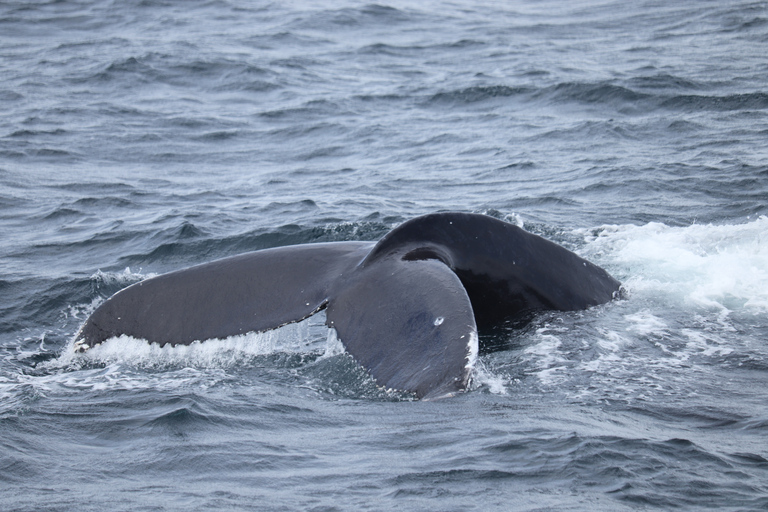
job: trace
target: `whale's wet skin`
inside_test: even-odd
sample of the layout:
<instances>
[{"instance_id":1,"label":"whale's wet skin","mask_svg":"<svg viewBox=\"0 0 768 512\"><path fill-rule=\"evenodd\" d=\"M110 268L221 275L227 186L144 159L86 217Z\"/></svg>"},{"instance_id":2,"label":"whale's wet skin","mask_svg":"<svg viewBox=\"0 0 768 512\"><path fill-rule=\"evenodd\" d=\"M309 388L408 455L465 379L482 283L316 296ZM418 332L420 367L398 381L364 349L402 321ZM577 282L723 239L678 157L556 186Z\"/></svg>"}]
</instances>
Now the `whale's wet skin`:
<instances>
[{"instance_id":1,"label":"whale's wet skin","mask_svg":"<svg viewBox=\"0 0 768 512\"><path fill-rule=\"evenodd\" d=\"M765 510L768 505L768 223L766 7L762 2L499 2L275 3L84 0L80 2L0 2L0 429L0 511L205 510ZM478 229L477 241L411 227L439 212L457 211L549 240L622 283L622 298L556 306L551 286L509 288L521 280L489 271L508 251L493 229ZM538 277L557 276L567 291L586 279L550 266L552 251L525 251ZM416 333L425 351L408 352L402 333ZM408 387L402 368L427 379ZM446 340L469 338L435 358Z\"/></svg>"},{"instance_id":2,"label":"whale's wet skin","mask_svg":"<svg viewBox=\"0 0 768 512\"><path fill-rule=\"evenodd\" d=\"M124 334L162 345L184 344L269 330L305 319L328 307L327 325L336 330L344 346L385 388L414 392L418 397L439 398L467 388L478 351L477 323L489 327L516 321L544 310L574 311L602 304L618 296L620 284L602 269L555 244L515 226L484 215L461 213L438 213L412 219L386 235L379 243L341 242L283 247L240 255L142 281L122 291L100 306L88 319L76 337L75 348L82 351Z\"/></svg>"}]
</instances>

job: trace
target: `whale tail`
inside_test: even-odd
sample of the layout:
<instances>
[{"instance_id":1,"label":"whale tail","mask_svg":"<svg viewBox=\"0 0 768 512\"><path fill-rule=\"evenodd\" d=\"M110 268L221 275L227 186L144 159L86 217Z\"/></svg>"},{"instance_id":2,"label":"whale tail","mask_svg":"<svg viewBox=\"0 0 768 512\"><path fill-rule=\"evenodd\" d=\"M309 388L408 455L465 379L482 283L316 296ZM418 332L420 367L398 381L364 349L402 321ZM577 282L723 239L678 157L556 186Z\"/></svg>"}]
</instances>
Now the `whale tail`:
<instances>
[{"instance_id":1,"label":"whale tail","mask_svg":"<svg viewBox=\"0 0 768 512\"><path fill-rule=\"evenodd\" d=\"M620 284L603 270L560 246L500 220L479 214L439 213L411 219L394 229L378 242L342 242L281 247L239 255L154 277L125 288L100 305L85 322L77 336L76 346L83 350L122 334L161 344L181 344L273 329L302 320L327 307L327 326L334 328L346 349L382 386L415 393L420 399L450 395L467 388L477 352L477 330L543 310L579 310L612 300Z\"/></svg>"}]
</instances>

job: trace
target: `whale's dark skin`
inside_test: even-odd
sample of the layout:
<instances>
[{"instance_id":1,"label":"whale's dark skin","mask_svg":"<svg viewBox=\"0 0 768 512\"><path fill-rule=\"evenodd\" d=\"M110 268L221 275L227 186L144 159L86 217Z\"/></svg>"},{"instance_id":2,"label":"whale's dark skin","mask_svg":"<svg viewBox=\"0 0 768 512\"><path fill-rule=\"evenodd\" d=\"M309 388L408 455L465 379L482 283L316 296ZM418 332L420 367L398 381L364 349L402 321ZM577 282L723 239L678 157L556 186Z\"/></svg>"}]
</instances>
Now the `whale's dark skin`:
<instances>
[{"instance_id":1,"label":"whale's dark skin","mask_svg":"<svg viewBox=\"0 0 768 512\"><path fill-rule=\"evenodd\" d=\"M99 306L83 325L76 338L76 347L82 351L117 336L127 335L163 345L175 345L274 329L306 318L325 308L327 325L334 328L347 351L384 387L412 392L420 398L437 398L464 390L468 384L477 351L477 331L546 310L576 311L611 301L621 285L604 270L560 246L516 226L485 215L462 213L436 213L408 220L376 242L337 242L282 247L247 253L150 278L123 289Z\"/></svg>"}]
</instances>

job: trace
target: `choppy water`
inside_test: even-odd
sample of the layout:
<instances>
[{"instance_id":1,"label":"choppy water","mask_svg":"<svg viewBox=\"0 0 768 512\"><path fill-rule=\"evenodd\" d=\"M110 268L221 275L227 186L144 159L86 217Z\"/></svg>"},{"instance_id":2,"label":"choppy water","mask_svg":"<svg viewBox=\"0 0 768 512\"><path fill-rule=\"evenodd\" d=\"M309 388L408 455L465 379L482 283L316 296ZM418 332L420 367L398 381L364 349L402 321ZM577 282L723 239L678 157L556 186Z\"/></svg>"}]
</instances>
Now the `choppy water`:
<instances>
[{"instance_id":1,"label":"choppy water","mask_svg":"<svg viewBox=\"0 0 768 512\"><path fill-rule=\"evenodd\" d=\"M768 2L636 2L269 2L0 1L0 510L627 510L676 509L765 510L768 501ZM474 389L454 399L423 403L381 390L346 356L318 318L271 333L170 350L123 340L75 357L71 339L85 316L106 296L146 276L250 250L304 242L377 239L404 219L439 210L483 212L522 224L603 266L625 283L629 298L588 311L540 315L527 329L489 334L484 341L503 350L482 353Z\"/></svg>"}]
</instances>

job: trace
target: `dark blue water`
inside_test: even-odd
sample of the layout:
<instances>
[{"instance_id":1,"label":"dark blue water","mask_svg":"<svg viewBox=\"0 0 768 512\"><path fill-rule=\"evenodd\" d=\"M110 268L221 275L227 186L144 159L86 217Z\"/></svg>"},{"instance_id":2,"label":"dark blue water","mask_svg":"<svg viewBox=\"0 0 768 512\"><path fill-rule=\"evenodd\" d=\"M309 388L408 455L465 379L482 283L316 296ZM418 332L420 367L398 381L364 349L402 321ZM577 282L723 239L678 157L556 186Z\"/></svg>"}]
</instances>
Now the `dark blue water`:
<instances>
[{"instance_id":1,"label":"dark blue water","mask_svg":"<svg viewBox=\"0 0 768 512\"><path fill-rule=\"evenodd\" d=\"M760 1L713 2L392 2L84 1L0 1L0 509L9 511L112 510L766 510L768 504L768 3ZM147 276L251 250L296 243L376 239L407 218L444 209L488 213L559 242L607 269L626 284L627 298L589 311L540 315L528 328L492 333L483 341L502 349L481 354L471 391L452 399L426 403L380 389L343 351L320 317L268 333L163 350L134 339L110 342L83 355L72 354L73 335L91 310L112 293Z\"/></svg>"}]
</instances>

